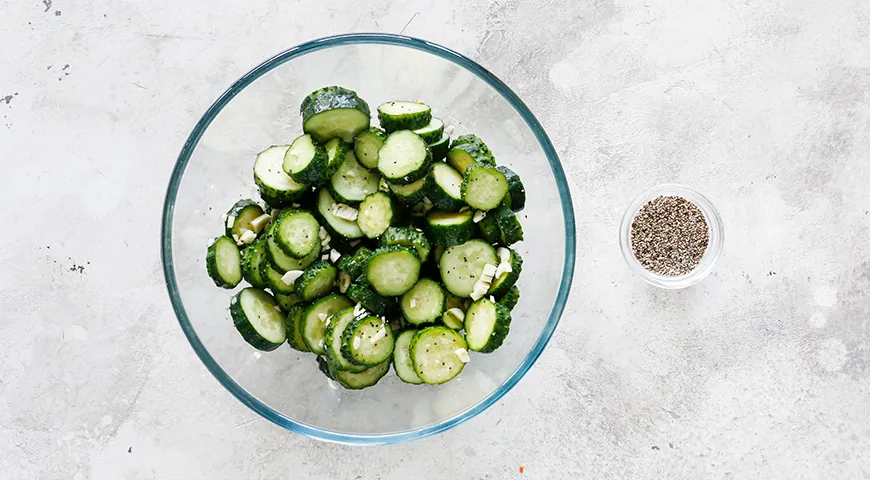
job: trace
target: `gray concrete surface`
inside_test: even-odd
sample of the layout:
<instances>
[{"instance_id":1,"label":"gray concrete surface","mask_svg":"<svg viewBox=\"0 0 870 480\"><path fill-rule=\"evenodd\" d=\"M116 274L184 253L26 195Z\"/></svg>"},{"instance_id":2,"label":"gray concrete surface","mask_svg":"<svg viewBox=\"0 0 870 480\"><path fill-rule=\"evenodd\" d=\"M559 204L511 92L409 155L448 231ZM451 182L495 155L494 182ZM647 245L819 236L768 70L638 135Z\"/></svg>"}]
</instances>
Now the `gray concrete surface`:
<instances>
[{"instance_id":1,"label":"gray concrete surface","mask_svg":"<svg viewBox=\"0 0 870 480\"><path fill-rule=\"evenodd\" d=\"M870 188L870 3L860 0L518 2L514 0L423 1L401 6L392 2L230 1L0 0L0 219L5 235L0 262L0 477L12 479L233 479L300 478L395 479L717 478L870 479ZM281 430L240 405L204 369L185 340L171 311L159 267L158 226L166 180L181 145L200 114L232 81L269 55L312 37L347 31L403 31L465 52L500 76L523 97L551 134L569 174L578 222L578 259L573 294L553 342L526 378L492 410L445 434L407 445L363 449L319 443ZM709 196L720 209L726 225L726 250L714 275L696 287L678 293L655 290L631 275L620 256L616 233L621 213L635 192L664 181L686 182Z\"/></svg>"}]
</instances>

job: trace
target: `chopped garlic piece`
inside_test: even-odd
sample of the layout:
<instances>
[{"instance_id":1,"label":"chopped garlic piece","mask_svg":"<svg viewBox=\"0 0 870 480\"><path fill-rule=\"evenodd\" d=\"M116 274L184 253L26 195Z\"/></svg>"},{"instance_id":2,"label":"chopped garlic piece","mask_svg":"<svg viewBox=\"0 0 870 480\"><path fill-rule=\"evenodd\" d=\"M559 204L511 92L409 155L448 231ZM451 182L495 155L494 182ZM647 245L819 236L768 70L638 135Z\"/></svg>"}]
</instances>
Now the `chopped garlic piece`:
<instances>
[{"instance_id":1,"label":"chopped garlic piece","mask_svg":"<svg viewBox=\"0 0 870 480\"><path fill-rule=\"evenodd\" d=\"M276 304L275 307L274 305L275 310L280 312L281 311L281 307L280 306Z\"/></svg>"},{"instance_id":2,"label":"chopped garlic piece","mask_svg":"<svg viewBox=\"0 0 870 480\"><path fill-rule=\"evenodd\" d=\"M231 228L234 226L235 216L228 216L226 219L226 226L227 228Z\"/></svg>"},{"instance_id":3,"label":"chopped garlic piece","mask_svg":"<svg viewBox=\"0 0 870 480\"><path fill-rule=\"evenodd\" d=\"M463 322L465 317L465 313L459 308L453 307L455 308L448 309L445 313L445 314L453 317L459 322Z\"/></svg>"},{"instance_id":4,"label":"chopped garlic piece","mask_svg":"<svg viewBox=\"0 0 870 480\"><path fill-rule=\"evenodd\" d=\"M247 244L251 244L256 240L257 236L255 232L245 229L239 239L241 243Z\"/></svg>"},{"instance_id":5,"label":"chopped garlic piece","mask_svg":"<svg viewBox=\"0 0 870 480\"><path fill-rule=\"evenodd\" d=\"M228 214L224 213L222 214L221 215L222 222L226 222Z\"/></svg>"},{"instance_id":6,"label":"chopped garlic piece","mask_svg":"<svg viewBox=\"0 0 870 480\"><path fill-rule=\"evenodd\" d=\"M495 303L496 303L496 302L494 298L494 296L490 295L489 300L490 302Z\"/></svg>"},{"instance_id":7,"label":"chopped garlic piece","mask_svg":"<svg viewBox=\"0 0 870 480\"><path fill-rule=\"evenodd\" d=\"M281 211L280 209L274 208L270 211L270 216L271 216L273 220L277 218Z\"/></svg>"},{"instance_id":8,"label":"chopped garlic piece","mask_svg":"<svg viewBox=\"0 0 870 480\"><path fill-rule=\"evenodd\" d=\"M331 238L328 234L326 237L321 240L321 245L323 248L327 248L329 245L331 241Z\"/></svg>"},{"instance_id":9,"label":"chopped garlic piece","mask_svg":"<svg viewBox=\"0 0 870 480\"><path fill-rule=\"evenodd\" d=\"M288 285L293 285L298 278L302 276L303 271L299 270L292 270L285 273L282 277L282 282Z\"/></svg>"},{"instance_id":10,"label":"chopped garlic piece","mask_svg":"<svg viewBox=\"0 0 870 480\"><path fill-rule=\"evenodd\" d=\"M325 321L327 318L327 314L325 313L320 313L319 312L318 317L321 321Z\"/></svg>"},{"instance_id":11,"label":"chopped garlic piece","mask_svg":"<svg viewBox=\"0 0 870 480\"><path fill-rule=\"evenodd\" d=\"M319 237L322 241L324 239L328 236L328 232L325 227L321 226L319 232Z\"/></svg>"},{"instance_id":12,"label":"chopped garlic piece","mask_svg":"<svg viewBox=\"0 0 870 480\"><path fill-rule=\"evenodd\" d=\"M232 234L232 237L236 244L238 245L242 245L239 236L236 234Z\"/></svg>"},{"instance_id":13,"label":"chopped garlic piece","mask_svg":"<svg viewBox=\"0 0 870 480\"><path fill-rule=\"evenodd\" d=\"M293 208L298 208L302 206L298 203L292 203L291 206Z\"/></svg>"},{"instance_id":14,"label":"chopped garlic piece","mask_svg":"<svg viewBox=\"0 0 870 480\"><path fill-rule=\"evenodd\" d=\"M468 363L470 359L467 350L463 348L458 348L454 352L460 360L464 363Z\"/></svg>"},{"instance_id":15,"label":"chopped garlic piece","mask_svg":"<svg viewBox=\"0 0 870 480\"><path fill-rule=\"evenodd\" d=\"M510 262L511 252L508 248L503 247L499 247L497 251L497 253L500 263L508 263Z\"/></svg>"},{"instance_id":16,"label":"chopped garlic piece","mask_svg":"<svg viewBox=\"0 0 870 480\"><path fill-rule=\"evenodd\" d=\"M512 268L510 264L508 263L500 263L498 266L494 275L495 278L498 278L507 273L512 272Z\"/></svg>"},{"instance_id":17,"label":"chopped garlic piece","mask_svg":"<svg viewBox=\"0 0 870 480\"><path fill-rule=\"evenodd\" d=\"M255 232L259 233L272 221L272 217L268 214L264 214L258 217L251 221L251 225Z\"/></svg>"},{"instance_id":18,"label":"chopped garlic piece","mask_svg":"<svg viewBox=\"0 0 870 480\"><path fill-rule=\"evenodd\" d=\"M447 125L449 126L445 127L444 132L445 133L452 136L455 130L455 127L452 125Z\"/></svg>"},{"instance_id":19,"label":"chopped garlic piece","mask_svg":"<svg viewBox=\"0 0 870 480\"><path fill-rule=\"evenodd\" d=\"M360 346L360 338L358 337L354 337L353 343L353 347L357 350Z\"/></svg>"},{"instance_id":20,"label":"chopped garlic piece","mask_svg":"<svg viewBox=\"0 0 870 480\"><path fill-rule=\"evenodd\" d=\"M335 203L332 207L332 214L337 217L346 220L351 221L355 221L358 216L358 210L348 205L340 203Z\"/></svg>"},{"instance_id":21,"label":"chopped garlic piece","mask_svg":"<svg viewBox=\"0 0 870 480\"><path fill-rule=\"evenodd\" d=\"M371 343L375 343L386 336L387 332L385 328L383 326L370 340Z\"/></svg>"},{"instance_id":22,"label":"chopped garlic piece","mask_svg":"<svg viewBox=\"0 0 870 480\"><path fill-rule=\"evenodd\" d=\"M341 253L334 249L329 252L329 258L332 263L334 263L338 261L341 256Z\"/></svg>"},{"instance_id":23,"label":"chopped garlic piece","mask_svg":"<svg viewBox=\"0 0 870 480\"><path fill-rule=\"evenodd\" d=\"M477 210L479 211L475 211L475 212L472 219L474 223L478 223L483 220L486 216L486 212L481 210Z\"/></svg>"},{"instance_id":24,"label":"chopped garlic piece","mask_svg":"<svg viewBox=\"0 0 870 480\"><path fill-rule=\"evenodd\" d=\"M460 207L459 213L461 213L470 210L470 207L466 205L461 208Z\"/></svg>"},{"instance_id":25,"label":"chopped garlic piece","mask_svg":"<svg viewBox=\"0 0 870 480\"><path fill-rule=\"evenodd\" d=\"M355 318L357 318L363 316L367 313L365 309L362 305L361 303L357 303L354 309L353 313Z\"/></svg>"},{"instance_id":26,"label":"chopped garlic piece","mask_svg":"<svg viewBox=\"0 0 870 480\"><path fill-rule=\"evenodd\" d=\"M327 261L329 258L329 254L327 253L323 253L325 254L321 255L321 260L323 261Z\"/></svg>"},{"instance_id":27,"label":"chopped garlic piece","mask_svg":"<svg viewBox=\"0 0 870 480\"><path fill-rule=\"evenodd\" d=\"M484 276L493 277L491 276L495 275L497 269L496 266L487 263L484 267L482 272Z\"/></svg>"},{"instance_id":28,"label":"chopped garlic piece","mask_svg":"<svg viewBox=\"0 0 870 480\"><path fill-rule=\"evenodd\" d=\"M346 293L351 281L350 277L347 273L343 271L339 273L338 281L339 291L342 293Z\"/></svg>"},{"instance_id":29,"label":"chopped garlic piece","mask_svg":"<svg viewBox=\"0 0 870 480\"><path fill-rule=\"evenodd\" d=\"M416 300L413 296L410 300L410 306L411 308L415 308L416 306Z\"/></svg>"}]
</instances>

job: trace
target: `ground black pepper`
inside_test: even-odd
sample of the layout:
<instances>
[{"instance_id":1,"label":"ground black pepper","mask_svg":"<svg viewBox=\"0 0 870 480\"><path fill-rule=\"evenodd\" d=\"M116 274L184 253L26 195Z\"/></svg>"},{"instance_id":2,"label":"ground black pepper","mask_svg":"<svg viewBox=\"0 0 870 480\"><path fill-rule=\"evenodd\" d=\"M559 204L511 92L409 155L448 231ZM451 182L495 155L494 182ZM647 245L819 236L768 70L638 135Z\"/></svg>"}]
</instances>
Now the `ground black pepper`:
<instances>
[{"instance_id":1,"label":"ground black pepper","mask_svg":"<svg viewBox=\"0 0 870 480\"><path fill-rule=\"evenodd\" d=\"M681 197L675 196L660 196L645 204L636 215L631 226L631 247L634 255L646 269L662 275L675 276L687 274L698 265L708 245L709 239L708 225L702 211L693 203Z\"/></svg>"}]
</instances>

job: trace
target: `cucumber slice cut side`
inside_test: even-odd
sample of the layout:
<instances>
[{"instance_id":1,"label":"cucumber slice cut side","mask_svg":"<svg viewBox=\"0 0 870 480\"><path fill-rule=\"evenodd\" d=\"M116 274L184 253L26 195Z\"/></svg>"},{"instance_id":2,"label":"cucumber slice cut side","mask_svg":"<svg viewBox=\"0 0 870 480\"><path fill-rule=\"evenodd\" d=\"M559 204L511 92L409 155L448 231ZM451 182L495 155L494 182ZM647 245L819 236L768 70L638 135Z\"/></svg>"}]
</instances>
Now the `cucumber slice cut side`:
<instances>
[{"instance_id":1,"label":"cucumber slice cut side","mask_svg":"<svg viewBox=\"0 0 870 480\"><path fill-rule=\"evenodd\" d=\"M526 200L525 188L519 176L514 172L508 168L503 166L498 166L497 169L504 174L508 184L508 194L505 198L505 202L512 211L517 212L523 210Z\"/></svg>"},{"instance_id":2,"label":"cucumber slice cut side","mask_svg":"<svg viewBox=\"0 0 870 480\"><path fill-rule=\"evenodd\" d=\"M306 134L296 138L291 144L290 147L285 153L282 165L283 170L296 182L304 184L313 184L320 183L325 176L328 162L328 157L324 147L314 142L311 135Z\"/></svg>"},{"instance_id":3,"label":"cucumber slice cut side","mask_svg":"<svg viewBox=\"0 0 870 480\"><path fill-rule=\"evenodd\" d=\"M292 209L284 209L271 229L271 233L282 251L293 258L303 258L311 254L320 243L319 235L320 225L315 217L310 213L304 210Z\"/></svg>"},{"instance_id":4,"label":"cucumber slice cut side","mask_svg":"<svg viewBox=\"0 0 870 480\"><path fill-rule=\"evenodd\" d=\"M409 206L417 203L426 195L425 184L426 186L427 177L423 177L416 181L405 185L399 185L387 182L389 189L402 204Z\"/></svg>"},{"instance_id":5,"label":"cucumber slice cut side","mask_svg":"<svg viewBox=\"0 0 870 480\"><path fill-rule=\"evenodd\" d=\"M333 371L334 380L347 389L357 390L373 386L388 373L391 361L387 360L378 365L368 368L360 373L356 373L348 371Z\"/></svg>"},{"instance_id":6,"label":"cucumber slice cut side","mask_svg":"<svg viewBox=\"0 0 870 480\"><path fill-rule=\"evenodd\" d=\"M305 301L311 301L327 294L334 289L338 271L336 267L329 263L324 261L316 261L309 266L295 282L296 293Z\"/></svg>"},{"instance_id":7,"label":"cucumber slice cut side","mask_svg":"<svg viewBox=\"0 0 870 480\"><path fill-rule=\"evenodd\" d=\"M421 266L420 258L415 251L407 247L401 246L392 246L378 248L372 256L366 268L366 277L372 288L378 293L385 296L396 296L401 295L411 289L418 280Z\"/></svg>"},{"instance_id":8,"label":"cucumber slice cut side","mask_svg":"<svg viewBox=\"0 0 870 480\"><path fill-rule=\"evenodd\" d=\"M370 126L370 112L368 104L353 91L339 86L331 86L317 90L306 97L303 101L300 108L303 120L303 131L311 135L317 142L325 142L335 137L340 138L347 143L351 143L356 135Z\"/></svg>"},{"instance_id":9,"label":"cucumber slice cut side","mask_svg":"<svg viewBox=\"0 0 870 480\"><path fill-rule=\"evenodd\" d=\"M445 133L437 140L429 144L429 147L433 157L433 162L439 162L445 159L449 150L450 143L450 139L449 135Z\"/></svg>"},{"instance_id":10,"label":"cucumber slice cut side","mask_svg":"<svg viewBox=\"0 0 870 480\"><path fill-rule=\"evenodd\" d=\"M382 128L388 133L400 130L413 130L426 127L431 122L431 107L422 103L403 101L391 101L379 105L377 109L378 113L378 117Z\"/></svg>"},{"instance_id":11,"label":"cucumber slice cut side","mask_svg":"<svg viewBox=\"0 0 870 480\"><path fill-rule=\"evenodd\" d=\"M508 193L508 184L504 174L494 167L486 164L476 164L468 167L464 176L461 186L462 199L471 207L478 210L491 210L499 206Z\"/></svg>"},{"instance_id":12,"label":"cucumber slice cut side","mask_svg":"<svg viewBox=\"0 0 870 480\"><path fill-rule=\"evenodd\" d=\"M439 264L443 284L448 291L459 297L469 297L486 264L496 266L498 262L495 250L491 245L481 240L473 239L459 245L447 248L441 258Z\"/></svg>"},{"instance_id":13,"label":"cucumber slice cut side","mask_svg":"<svg viewBox=\"0 0 870 480\"><path fill-rule=\"evenodd\" d=\"M278 244L273 231L274 225L266 235L265 250L267 261L263 264L272 266L277 271L282 274L288 271L295 270L303 270L319 257L322 248L320 243L316 244L314 250L308 255L300 259L289 256L284 251Z\"/></svg>"},{"instance_id":14,"label":"cucumber slice cut side","mask_svg":"<svg viewBox=\"0 0 870 480\"><path fill-rule=\"evenodd\" d=\"M384 247L395 246L406 246L415 249L421 261L424 262L428 259L429 254L431 250L431 246L424 233L420 230L409 227L389 227L381 237L380 246Z\"/></svg>"},{"instance_id":15,"label":"cucumber slice cut side","mask_svg":"<svg viewBox=\"0 0 870 480\"><path fill-rule=\"evenodd\" d=\"M410 344L417 330L413 329L403 331L396 337L393 358L393 363L394 369L397 375L403 382L411 384L422 384L423 382L414 369L410 354Z\"/></svg>"},{"instance_id":16,"label":"cucumber slice cut side","mask_svg":"<svg viewBox=\"0 0 870 480\"><path fill-rule=\"evenodd\" d=\"M284 172L283 168L284 156L290 147L286 145L269 147L258 155L254 165L254 179L264 200L273 207L287 205L298 200L308 189L308 185L297 182Z\"/></svg>"},{"instance_id":17,"label":"cucumber slice cut side","mask_svg":"<svg viewBox=\"0 0 870 480\"><path fill-rule=\"evenodd\" d=\"M481 298L473 303L466 312L465 319L465 325L466 339L469 349L483 353L491 353L501 346L509 331L511 320L510 310L501 304L493 302L486 298Z\"/></svg>"},{"instance_id":18,"label":"cucumber slice cut side","mask_svg":"<svg viewBox=\"0 0 870 480\"><path fill-rule=\"evenodd\" d=\"M436 117L432 117L429 123L424 127L412 130L422 137L427 144L431 144L438 141L442 136L444 129L444 125L442 121Z\"/></svg>"},{"instance_id":19,"label":"cucumber slice cut side","mask_svg":"<svg viewBox=\"0 0 870 480\"><path fill-rule=\"evenodd\" d=\"M241 264L243 278L254 287L262 289L268 286L265 279L261 276L261 265L268 262L265 251L266 247L266 238L264 237L259 239L250 247L244 250L242 255Z\"/></svg>"},{"instance_id":20,"label":"cucumber slice cut side","mask_svg":"<svg viewBox=\"0 0 870 480\"><path fill-rule=\"evenodd\" d=\"M344 239L349 240L360 238L363 234L355 220L348 220L335 216L332 211L335 204L337 203L326 189L321 189L318 194L317 212L323 218L330 233Z\"/></svg>"},{"instance_id":21,"label":"cucumber slice cut side","mask_svg":"<svg viewBox=\"0 0 870 480\"><path fill-rule=\"evenodd\" d=\"M461 357L462 353L468 349L466 342L460 334L453 330L442 326L433 326L418 331L411 340L410 351L411 360L415 371L421 380L428 384L441 384L453 379L462 371L465 365Z\"/></svg>"},{"instance_id":22,"label":"cucumber slice cut side","mask_svg":"<svg viewBox=\"0 0 870 480\"><path fill-rule=\"evenodd\" d=\"M207 249L206 261L207 271L216 286L223 288L233 288L241 282L242 278L241 257L239 249L234 240L225 236L214 239Z\"/></svg>"},{"instance_id":23,"label":"cucumber slice cut side","mask_svg":"<svg viewBox=\"0 0 870 480\"><path fill-rule=\"evenodd\" d=\"M379 177L377 173L370 171L359 164L353 152L348 152L343 163L332 176L329 183L329 188L333 196L337 201L345 203L359 203L369 195L377 191L379 187Z\"/></svg>"},{"instance_id":24,"label":"cucumber slice cut side","mask_svg":"<svg viewBox=\"0 0 870 480\"><path fill-rule=\"evenodd\" d=\"M522 270L523 261L519 253L512 249L501 247L497 250L497 254L502 262L503 257L508 257L507 263L511 266L511 271L502 273L493 279L488 294L497 297L501 297L507 294L510 289L517 281Z\"/></svg>"},{"instance_id":25,"label":"cucumber slice cut side","mask_svg":"<svg viewBox=\"0 0 870 480\"><path fill-rule=\"evenodd\" d=\"M452 167L448 164L439 162L434 164L431 171L427 178L427 196L432 202L435 208L448 211L454 211L459 209L465 204L462 198L461 187L464 178Z\"/></svg>"},{"instance_id":26,"label":"cucumber slice cut side","mask_svg":"<svg viewBox=\"0 0 870 480\"><path fill-rule=\"evenodd\" d=\"M458 331L464 329L464 311L459 307L454 307L445 311L442 317L442 323L449 328Z\"/></svg>"},{"instance_id":27,"label":"cucumber slice cut side","mask_svg":"<svg viewBox=\"0 0 870 480\"><path fill-rule=\"evenodd\" d=\"M387 137L385 133L382 129L376 127L372 127L356 135L354 142L354 152L359 163L369 169L376 169L379 161L379 151Z\"/></svg>"},{"instance_id":28,"label":"cucumber slice cut side","mask_svg":"<svg viewBox=\"0 0 870 480\"><path fill-rule=\"evenodd\" d=\"M479 138L474 135L465 135L459 137L453 141L447 154L447 162L452 166L460 173L464 175L467 168L476 163L495 164L495 159L491 151Z\"/></svg>"},{"instance_id":29,"label":"cucumber slice cut side","mask_svg":"<svg viewBox=\"0 0 870 480\"><path fill-rule=\"evenodd\" d=\"M427 234L432 241L439 245L450 246L462 244L471 239L474 230L473 215L471 209L466 211L456 212L433 211L426 216Z\"/></svg>"},{"instance_id":30,"label":"cucumber slice cut side","mask_svg":"<svg viewBox=\"0 0 870 480\"><path fill-rule=\"evenodd\" d=\"M276 349L286 340L285 319L274 298L263 290L249 287L244 289L231 299L230 312L235 326L241 335L250 345L259 350L268 351Z\"/></svg>"},{"instance_id":31,"label":"cucumber slice cut side","mask_svg":"<svg viewBox=\"0 0 870 480\"><path fill-rule=\"evenodd\" d=\"M360 365L373 366L389 360L394 348L394 337L389 323L384 319L372 316L367 316L353 320L345 330L342 343L342 355L353 363Z\"/></svg>"},{"instance_id":32,"label":"cucumber slice cut side","mask_svg":"<svg viewBox=\"0 0 870 480\"><path fill-rule=\"evenodd\" d=\"M351 151L351 147L341 139L336 137L328 141L324 146L327 156L327 166L324 178L322 179L325 181L331 178L338 169L343 163L346 157L347 153Z\"/></svg>"},{"instance_id":33,"label":"cucumber slice cut side","mask_svg":"<svg viewBox=\"0 0 870 480\"><path fill-rule=\"evenodd\" d=\"M441 285L437 282L427 278L422 278L411 289L402 296L400 305L405 319L412 325L417 326L428 323L432 323L440 319L445 310L446 302L446 295Z\"/></svg>"},{"instance_id":34,"label":"cucumber slice cut side","mask_svg":"<svg viewBox=\"0 0 870 480\"><path fill-rule=\"evenodd\" d=\"M307 307L304 312L301 319L301 334L304 341L310 351L316 354L321 355L325 353L325 334L327 323L334 314L342 309L352 306L352 304L348 298L343 295L337 294L333 294L317 300Z\"/></svg>"},{"instance_id":35,"label":"cucumber slice cut side","mask_svg":"<svg viewBox=\"0 0 870 480\"><path fill-rule=\"evenodd\" d=\"M394 213L393 202L390 196L383 192L378 191L367 196L360 205L357 223L360 229L367 238L379 238L390 226L394 220Z\"/></svg>"},{"instance_id":36,"label":"cucumber slice cut side","mask_svg":"<svg viewBox=\"0 0 870 480\"><path fill-rule=\"evenodd\" d=\"M425 176L431 163L432 156L425 141L417 134L408 130L400 130L389 135L379 153L378 169L387 181L397 184L406 184L411 183Z\"/></svg>"},{"instance_id":37,"label":"cucumber slice cut side","mask_svg":"<svg viewBox=\"0 0 870 480\"><path fill-rule=\"evenodd\" d=\"M369 366L355 364L344 356L341 351L345 330L355 320L353 307L347 307L335 313L325 332L325 357L330 366L333 371L338 371L342 370L357 373L363 372Z\"/></svg>"},{"instance_id":38,"label":"cucumber slice cut side","mask_svg":"<svg viewBox=\"0 0 870 480\"><path fill-rule=\"evenodd\" d=\"M240 238L245 230L249 230L258 233L252 224L252 221L264 214L262 207L251 199L244 199L236 202L227 213L228 223L226 229L226 235L232 239L233 235ZM228 220L232 217L232 221Z\"/></svg>"},{"instance_id":39,"label":"cucumber slice cut side","mask_svg":"<svg viewBox=\"0 0 870 480\"><path fill-rule=\"evenodd\" d=\"M308 347L305 343L302 337L301 326L301 319L307 304L301 303L295 305L289 309L286 318L286 333L288 345L289 345L294 349L301 352L308 352L310 351Z\"/></svg>"}]
</instances>

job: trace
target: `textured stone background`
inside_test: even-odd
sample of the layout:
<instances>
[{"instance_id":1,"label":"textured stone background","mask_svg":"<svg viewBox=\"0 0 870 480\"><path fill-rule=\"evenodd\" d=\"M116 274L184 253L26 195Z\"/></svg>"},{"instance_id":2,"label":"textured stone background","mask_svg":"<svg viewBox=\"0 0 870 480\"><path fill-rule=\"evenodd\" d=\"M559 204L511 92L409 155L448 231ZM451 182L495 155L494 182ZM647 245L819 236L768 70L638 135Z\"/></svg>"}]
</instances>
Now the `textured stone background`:
<instances>
[{"instance_id":1,"label":"textured stone background","mask_svg":"<svg viewBox=\"0 0 870 480\"><path fill-rule=\"evenodd\" d=\"M0 221L5 233L0 256L0 475L9 479L472 478L476 479L635 478L869 478L870 468L870 154L870 3L863 0L724 1L614 0L545 3L508 0L440 0L401 5L388 1L215 1L0 0ZM201 113L234 79L279 50L312 38L345 31L402 31L445 44L484 64L516 90L548 129L569 174L578 222L578 256L573 295L550 347L525 379L494 408L450 432L408 445L361 449L320 443L282 431L238 403L206 372L183 337L169 306L159 266L158 227L165 185L178 150ZM631 275L620 256L616 232L622 210L636 192L667 180L693 185L718 204L726 225L726 250L714 275L698 286L678 293L655 290Z\"/></svg>"}]
</instances>

